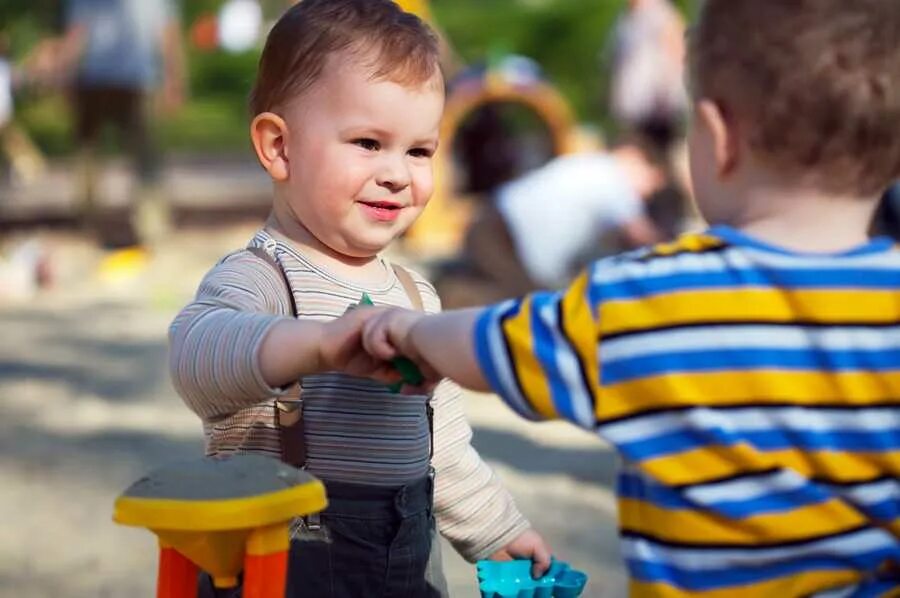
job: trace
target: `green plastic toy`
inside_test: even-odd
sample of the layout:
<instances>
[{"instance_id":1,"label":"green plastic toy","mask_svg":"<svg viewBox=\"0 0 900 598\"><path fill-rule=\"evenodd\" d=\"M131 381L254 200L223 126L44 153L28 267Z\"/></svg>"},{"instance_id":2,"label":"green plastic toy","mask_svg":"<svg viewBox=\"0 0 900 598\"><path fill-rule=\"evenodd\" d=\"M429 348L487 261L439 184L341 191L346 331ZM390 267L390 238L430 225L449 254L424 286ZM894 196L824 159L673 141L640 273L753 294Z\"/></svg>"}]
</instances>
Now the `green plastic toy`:
<instances>
[{"instance_id":1,"label":"green plastic toy","mask_svg":"<svg viewBox=\"0 0 900 598\"><path fill-rule=\"evenodd\" d=\"M416 365L406 357L396 357L391 362L393 366L401 376L401 381L388 386L391 391L396 393L400 391L404 385L419 386L425 381L424 376ZM358 305L365 305L370 306L374 304L370 297L367 293L364 293Z\"/></svg>"}]
</instances>

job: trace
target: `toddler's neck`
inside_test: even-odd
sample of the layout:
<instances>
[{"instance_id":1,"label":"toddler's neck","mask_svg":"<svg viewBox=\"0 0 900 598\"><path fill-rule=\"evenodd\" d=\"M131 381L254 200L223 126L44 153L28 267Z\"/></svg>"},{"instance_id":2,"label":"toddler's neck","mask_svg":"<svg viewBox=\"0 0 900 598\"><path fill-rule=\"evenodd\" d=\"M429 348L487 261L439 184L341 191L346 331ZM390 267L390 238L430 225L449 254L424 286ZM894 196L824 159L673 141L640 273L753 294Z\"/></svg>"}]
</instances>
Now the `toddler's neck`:
<instances>
[{"instance_id":1,"label":"toddler's neck","mask_svg":"<svg viewBox=\"0 0 900 598\"><path fill-rule=\"evenodd\" d=\"M870 240L870 231L878 198L849 197L829 195L807 190L787 190L768 187L748 190L739 197L734 197L735 204L744 207L730 221L726 223L766 243L803 253L835 253L855 248Z\"/></svg>"},{"instance_id":2,"label":"toddler's neck","mask_svg":"<svg viewBox=\"0 0 900 598\"><path fill-rule=\"evenodd\" d=\"M300 223L288 215L282 214L275 208L266 221L266 229L273 233L283 241L290 244L312 262L342 279L365 285L384 283L387 275L382 263L376 255L359 258L340 254L321 242Z\"/></svg>"}]
</instances>

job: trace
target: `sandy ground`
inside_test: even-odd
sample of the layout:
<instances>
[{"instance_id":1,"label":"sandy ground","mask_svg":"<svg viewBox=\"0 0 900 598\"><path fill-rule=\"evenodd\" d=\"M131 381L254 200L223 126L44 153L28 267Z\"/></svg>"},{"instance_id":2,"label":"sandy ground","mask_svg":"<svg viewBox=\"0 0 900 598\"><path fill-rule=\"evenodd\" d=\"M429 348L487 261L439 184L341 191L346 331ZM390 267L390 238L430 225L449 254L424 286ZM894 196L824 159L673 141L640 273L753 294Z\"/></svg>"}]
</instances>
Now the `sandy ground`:
<instances>
[{"instance_id":1,"label":"sandy ground","mask_svg":"<svg viewBox=\"0 0 900 598\"><path fill-rule=\"evenodd\" d=\"M182 232L132 276L110 276L103 266L104 253L83 238L56 235L44 237L56 272L56 287L27 300L0 303L0 512L7 513L0 531L0 595L32 598L119 597L154 596L156 543L150 532L116 526L110 520L115 496L147 470L166 461L202 453L200 424L177 398L166 375L166 328L174 313L191 296L201 276L225 250L242 246L254 228L250 225L213 232ZM611 490L615 464L614 455L594 438L562 424L531 424L518 420L492 396L474 395L467 398L467 408L475 431L475 445L508 484L522 509L553 546L557 555L591 575L587 596L619 597L625 593L615 539L615 507ZM444 560L453 596L477 596L474 569L447 548Z\"/></svg>"}]
</instances>

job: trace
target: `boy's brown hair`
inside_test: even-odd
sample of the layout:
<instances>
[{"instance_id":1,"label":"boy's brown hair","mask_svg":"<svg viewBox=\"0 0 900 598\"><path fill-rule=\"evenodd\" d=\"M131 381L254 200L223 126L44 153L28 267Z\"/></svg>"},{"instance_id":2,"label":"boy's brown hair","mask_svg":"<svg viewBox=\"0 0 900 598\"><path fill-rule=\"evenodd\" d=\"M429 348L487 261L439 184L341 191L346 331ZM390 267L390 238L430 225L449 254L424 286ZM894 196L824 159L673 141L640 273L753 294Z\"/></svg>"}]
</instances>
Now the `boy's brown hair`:
<instances>
[{"instance_id":1,"label":"boy's brown hair","mask_svg":"<svg viewBox=\"0 0 900 598\"><path fill-rule=\"evenodd\" d=\"M440 68L437 36L417 16L403 11L392 0L303 0L286 11L270 32L260 60L256 82L250 96L251 115L280 110L290 100L305 91L318 79L328 56L338 51L354 51L363 56L372 51L373 79L387 78L398 83L412 85L427 82Z\"/></svg>"},{"instance_id":2,"label":"boy's brown hair","mask_svg":"<svg viewBox=\"0 0 900 598\"><path fill-rule=\"evenodd\" d=\"M751 148L766 164L790 176L798 176L829 193L871 196L883 192L892 181L900 177L900 0L706 0L691 40L691 84L695 97L715 100L742 130Z\"/></svg>"}]
</instances>

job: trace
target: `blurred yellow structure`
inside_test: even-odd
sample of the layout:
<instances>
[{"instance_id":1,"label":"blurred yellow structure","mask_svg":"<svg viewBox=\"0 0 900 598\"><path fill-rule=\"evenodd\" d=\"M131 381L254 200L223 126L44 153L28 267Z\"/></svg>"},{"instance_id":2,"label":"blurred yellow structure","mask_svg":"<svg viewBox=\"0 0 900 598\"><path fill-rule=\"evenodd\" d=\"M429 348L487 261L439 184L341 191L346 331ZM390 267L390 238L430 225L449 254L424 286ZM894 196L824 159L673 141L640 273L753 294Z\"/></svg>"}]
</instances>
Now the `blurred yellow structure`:
<instances>
[{"instance_id":1,"label":"blurred yellow structure","mask_svg":"<svg viewBox=\"0 0 900 598\"><path fill-rule=\"evenodd\" d=\"M403 10L414 14L425 20L431 20L432 15L431 14L428 0L397 0L397 3Z\"/></svg>"},{"instance_id":2,"label":"blurred yellow structure","mask_svg":"<svg viewBox=\"0 0 900 598\"><path fill-rule=\"evenodd\" d=\"M196 598L199 569L209 573L218 589L238 586L238 575L243 571L243 597L248 598L284 598L286 585L289 543L289 525L293 518L319 512L327 506L324 485L307 473L270 458L253 455L236 455L224 459L208 458L178 463L155 471L135 483L116 500L113 519L119 524L147 528L158 536L160 549L157 589L157 598Z\"/></svg>"}]
</instances>

